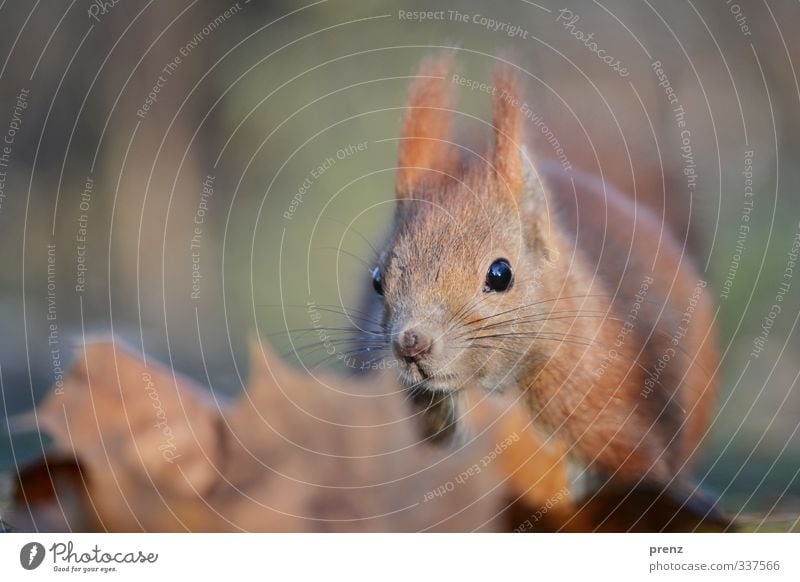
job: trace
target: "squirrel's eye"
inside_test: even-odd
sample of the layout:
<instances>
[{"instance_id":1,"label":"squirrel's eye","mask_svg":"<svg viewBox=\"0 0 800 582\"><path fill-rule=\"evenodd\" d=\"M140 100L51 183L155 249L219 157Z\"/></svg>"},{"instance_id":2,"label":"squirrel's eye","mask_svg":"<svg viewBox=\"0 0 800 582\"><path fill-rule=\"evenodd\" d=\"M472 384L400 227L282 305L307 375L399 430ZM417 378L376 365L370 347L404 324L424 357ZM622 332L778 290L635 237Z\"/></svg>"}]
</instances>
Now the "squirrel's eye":
<instances>
[{"instance_id":1,"label":"squirrel's eye","mask_svg":"<svg viewBox=\"0 0 800 582\"><path fill-rule=\"evenodd\" d=\"M372 273L372 281L373 287L377 294L383 296L383 288L382 275L380 267L375 267Z\"/></svg>"},{"instance_id":2,"label":"squirrel's eye","mask_svg":"<svg viewBox=\"0 0 800 582\"><path fill-rule=\"evenodd\" d=\"M505 259L500 258L494 261L491 265L486 276L484 292L503 292L509 290L513 284L513 273L509 262Z\"/></svg>"}]
</instances>

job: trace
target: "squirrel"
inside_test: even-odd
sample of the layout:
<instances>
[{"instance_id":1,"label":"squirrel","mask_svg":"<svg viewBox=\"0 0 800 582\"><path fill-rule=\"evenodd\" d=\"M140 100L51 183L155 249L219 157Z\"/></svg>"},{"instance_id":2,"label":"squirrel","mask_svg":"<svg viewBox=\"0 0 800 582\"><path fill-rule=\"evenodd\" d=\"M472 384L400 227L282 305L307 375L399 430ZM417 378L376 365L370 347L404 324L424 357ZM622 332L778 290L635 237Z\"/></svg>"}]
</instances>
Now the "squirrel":
<instances>
[{"instance_id":1,"label":"squirrel","mask_svg":"<svg viewBox=\"0 0 800 582\"><path fill-rule=\"evenodd\" d=\"M517 69L506 62L496 68L490 93L493 100L490 144L480 148L469 148L450 140L456 85L451 79L452 53L427 58L411 84L399 142L394 223L374 266L370 293L363 310L381 328L368 332L370 345L392 350L401 379L429 437L444 442L458 433L463 413L462 387L470 384L489 392L515 390L531 413L533 425L568 448L569 459L620 478L664 483L676 477L698 453L698 446L709 427L714 404L718 358L714 335L714 313L708 289L689 258L656 214L597 178L532 157Z\"/></svg>"}]
</instances>

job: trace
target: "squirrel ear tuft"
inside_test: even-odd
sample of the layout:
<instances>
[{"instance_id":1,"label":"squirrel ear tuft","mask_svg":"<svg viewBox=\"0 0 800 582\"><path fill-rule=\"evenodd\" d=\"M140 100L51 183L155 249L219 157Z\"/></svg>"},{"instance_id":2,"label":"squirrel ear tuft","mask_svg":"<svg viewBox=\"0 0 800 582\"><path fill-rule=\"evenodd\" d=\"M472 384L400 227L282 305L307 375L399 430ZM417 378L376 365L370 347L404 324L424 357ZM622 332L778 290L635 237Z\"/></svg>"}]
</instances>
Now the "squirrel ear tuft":
<instances>
[{"instance_id":1,"label":"squirrel ear tuft","mask_svg":"<svg viewBox=\"0 0 800 582\"><path fill-rule=\"evenodd\" d=\"M522 102L520 95L518 76L511 65L501 63L495 68L494 79L495 88L493 102L494 147L491 158L497 183L498 190L504 199L507 195L516 202L522 196L524 179L524 163L522 158L523 138L521 106Z\"/></svg>"},{"instance_id":2,"label":"squirrel ear tuft","mask_svg":"<svg viewBox=\"0 0 800 582\"><path fill-rule=\"evenodd\" d=\"M449 140L452 112L455 102L455 89L449 77L452 63L452 52L447 52L424 60L410 89L399 147L399 154L397 180L397 198L410 197L421 183L435 183L444 179L452 165L454 150Z\"/></svg>"}]
</instances>

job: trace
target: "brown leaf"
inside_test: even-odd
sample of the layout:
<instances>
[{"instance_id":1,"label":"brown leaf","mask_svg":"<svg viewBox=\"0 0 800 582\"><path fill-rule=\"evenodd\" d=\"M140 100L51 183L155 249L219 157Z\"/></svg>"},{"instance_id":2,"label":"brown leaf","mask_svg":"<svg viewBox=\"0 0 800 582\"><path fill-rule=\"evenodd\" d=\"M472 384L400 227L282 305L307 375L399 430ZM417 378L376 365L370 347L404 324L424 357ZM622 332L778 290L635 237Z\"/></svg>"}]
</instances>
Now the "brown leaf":
<instances>
[{"instance_id":1,"label":"brown leaf","mask_svg":"<svg viewBox=\"0 0 800 582\"><path fill-rule=\"evenodd\" d=\"M39 409L40 421L54 437L61 457L79 460L84 477L79 483L87 499L86 513L65 527L114 530L391 531L501 529L500 500L505 494L495 466L465 477L465 470L495 445L489 433L460 450L442 450L421 442L403 397L391 377L355 381L326 375L316 378L289 368L264 346L253 344L249 387L235 402L218 403L190 380L153 361L146 362L123 347L101 342L88 346L66 380L63 391L50 394ZM40 529L53 521L34 523Z\"/></svg>"}]
</instances>

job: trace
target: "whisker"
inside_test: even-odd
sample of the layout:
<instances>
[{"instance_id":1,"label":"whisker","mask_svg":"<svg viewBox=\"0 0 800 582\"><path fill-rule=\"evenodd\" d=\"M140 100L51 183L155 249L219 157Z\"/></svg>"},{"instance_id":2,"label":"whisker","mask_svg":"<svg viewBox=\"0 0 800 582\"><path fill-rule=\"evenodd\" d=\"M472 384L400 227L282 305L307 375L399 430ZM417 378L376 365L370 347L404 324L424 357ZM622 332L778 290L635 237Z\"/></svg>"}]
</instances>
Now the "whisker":
<instances>
[{"instance_id":1,"label":"whisker","mask_svg":"<svg viewBox=\"0 0 800 582\"><path fill-rule=\"evenodd\" d=\"M327 304L314 303L303 305L291 304L256 304L257 307L265 307L299 309L309 310L314 309L347 316L352 312L359 314L365 317L373 317L372 313L355 308L341 305Z\"/></svg>"},{"instance_id":2,"label":"whisker","mask_svg":"<svg viewBox=\"0 0 800 582\"><path fill-rule=\"evenodd\" d=\"M488 324L478 327L481 330L500 328L504 326L510 326L522 323L529 323L544 322L552 320L556 320L585 317L586 318L606 318L614 320L604 312L591 312L593 311L582 312L579 310L566 310L555 312L544 312L522 317L505 320ZM555 317L551 315L560 315L562 314L573 314L569 316ZM623 321L620 318L616 321Z\"/></svg>"},{"instance_id":3,"label":"whisker","mask_svg":"<svg viewBox=\"0 0 800 582\"><path fill-rule=\"evenodd\" d=\"M464 313L469 311L475 308L474 302L472 298L470 298L449 318L446 323L456 323L460 320L460 316Z\"/></svg>"},{"instance_id":4,"label":"whisker","mask_svg":"<svg viewBox=\"0 0 800 582\"><path fill-rule=\"evenodd\" d=\"M350 346L367 348L382 347L387 347L382 343L375 343L369 344L362 341L347 339L330 339L327 341L321 341L296 347L281 356L288 357L294 355L310 355L319 349L331 347L337 348Z\"/></svg>"},{"instance_id":5,"label":"whisker","mask_svg":"<svg viewBox=\"0 0 800 582\"><path fill-rule=\"evenodd\" d=\"M371 273L374 266L359 256L342 248L332 247L320 247L321 250L328 250L343 254L352 258L356 260L362 264L365 268L368 273Z\"/></svg>"},{"instance_id":6,"label":"whisker","mask_svg":"<svg viewBox=\"0 0 800 582\"><path fill-rule=\"evenodd\" d=\"M353 358L359 354L372 351L374 349L369 347L362 349L355 349L339 351L333 354L330 354L314 365L313 369L317 369L335 360L344 360Z\"/></svg>"},{"instance_id":7,"label":"whisker","mask_svg":"<svg viewBox=\"0 0 800 582\"><path fill-rule=\"evenodd\" d=\"M517 311L534 307L556 301L585 298L594 297L612 297L607 294L584 294L586 295L562 296L549 299L539 300L532 303L516 307L471 321L470 324L473 324Z\"/></svg>"},{"instance_id":8,"label":"whisker","mask_svg":"<svg viewBox=\"0 0 800 582\"><path fill-rule=\"evenodd\" d=\"M284 334L290 334L298 332L304 333L314 331L320 331L336 333L350 333L356 335L361 334L368 330L361 329L350 327L337 327L320 326L316 327L294 328L269 334L269 336ZM383 331L375 330L371 332L377 335L383 335Z\"/></svg>"},{"instance_id":9,"label":"whisker","mask_svg":"<svg viewBox=\"0 0 800 582\"><path fill-rule=\"evenodd\" d=\"M366 367L370 367L373 364L377 362L386 358L388 354L389 353L385 353L381 355L380 355L365 362L362 362L362 368ZM378 349L374 351L380 351L386 348L378 348Z\"/></svg>"},{"instance_id":10,"label":"whisker","mask_svg":"<svg viewBox=\"0 0 800 582\"><path fill-rule=\"evenodd\" d=\"M467 303L468 307L456 318L452 318L451 320L453 324L451 328L465 321L472 311L476 309L484 302L488 300L491 294L484 294L478 297L477 300L472 302L472 304Z\"/></svg>"},{"instance_id":11,"label":"whisker","mask_svg":"<svg viewBox=\"0 0 800 582\"><path fill-rule=\"evenodd\" d=\"M475 348L479 349L496 350L501 351L517 356L524 355L524 352L522 352L501 346L492 346L475 343L467 345L458 345L453 348L460 349L468 349Z\"/></svg>"},{"instance_id":12,"label":"whisker","mask_svg":"<svg viewBox=\"0 0 800 582\"><path fill-rule=\"evenodd\" d=\"M593 346L604 347L586 338L580 336L576 336L568 334L557 334L553 332L531 332L529 333L516 333L496 334L476 336L472 339L476 340L517 338L524 339L538 339L553 340L557 341L561 339L568 340L575 343L575 340L582 340L584 343L577 344L589 347Z\"/></svg>"},{"instance_id":13,"label":"whisker","mask_svg":"<svg viewBox=\"0 0 800 582\"><path fill-rule=\"evenodd\" d=\"M503 326L511 326L521 322L525 323L546 322L552 320L570 319L574 318L601 319L622 323L626 321L625 319L603 313L597 314L591 310L584 313L577 310L565 310L567 311L552 312L553 314L572 313L573 315L561 317L553 317L549 314L545 313L511 319L482 326L478 328L480 331L501 329L502 331ZM670 341L673 348L684 356L691 359L694 357L679 344L672 343L673 336L665 331L655 328L648 328L643 332L657 335L657 336ZM707 370L697 361L694 365L708 377L711 377ZM470 334L466 332L453 339L462 339ZM610 349L610 346L599 346ZM558 333L553 331L544 333Z\"/></svg>"},{"instance_id":14,"label":"whisker","mask_svg":"<svg viewBox=\"0 0 800 582\"><path fill-rule=\"evenodd\" d=\"M358 235L370 248L374 254L374 258L377 260L380 256L379 252L372 244L366 236L357 229L350 224L338 220L330 217L326 216L322 219L337 223L345 227L349 231L351 231Z\"/></svg>"},{"instance_id":15,"label":"whisker","mask_svg":"<svg viewBox=\"0 0 800 582\"><path fill-rule=\"evenodd\" d=\"M587 338L580 336L565 334L560 335L554 334L557 337L552 337L539 334L534 339L539 339L547 341L554 341L588 348L593 347L597 347L609 349L608 347ZM635 366L646 373L651 378L651 371L638 360L625 357L625 361L629 361L631 365ZM479 336L475 339L482 339L505 338L508 334L500 334L492 336ZM522 359L527 353L527 351L518 351L509 350ZM655 381L657 384L662 385L660 380L656 377ZM500 350L500 345L495 348ZM624 352L620 353L624 356Z\"/></svg>"},{"instance_id":16,"label":"whisker","mask_svg":"<svg viewBox=\"0 0 800 582\"><path fill-rule=\"evenodd\" d=\"M319 306L315 305L313 309L342 316L349 319L355 319L367 322L380 327L381 322L369 314L361 315L363 314L354 315L346 311L339 311L330 307ZM350 310L358 313L358 310Z\"/></svg>"}]
</instances>

